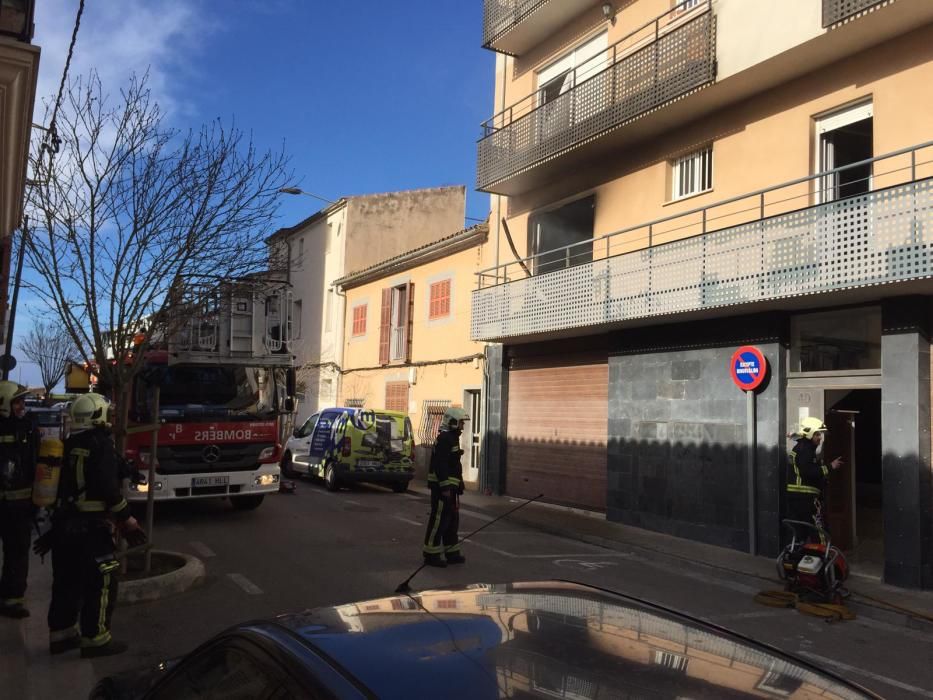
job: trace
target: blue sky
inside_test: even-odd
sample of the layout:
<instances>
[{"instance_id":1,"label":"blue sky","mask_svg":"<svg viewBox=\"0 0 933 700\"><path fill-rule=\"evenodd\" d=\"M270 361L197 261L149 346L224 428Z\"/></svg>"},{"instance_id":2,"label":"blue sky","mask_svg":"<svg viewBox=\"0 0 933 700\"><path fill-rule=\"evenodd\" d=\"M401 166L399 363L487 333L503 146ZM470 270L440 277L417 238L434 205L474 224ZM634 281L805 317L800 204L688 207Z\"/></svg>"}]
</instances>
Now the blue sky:
<instances>
[{"instance_id":1,"label":"blue sky","mask_svg":"<svg viewBox=\"0 0 933 700\"><path fill-rule=\"evenodd\" d=\"M117 91L132 71L150 71L150 83L171 124L183 129L215 118L234 119L242 129L251 131L259 148L286 148L299 187L333 200L343 195L458 184L467 185L467 216L485 218L489 210L488 196L475 192L475 146L480 124L492 111L495 55L481 48L482 0L87 0L71 69L79 74L95 67L106 85ZM36 10L34 43L42 48L38 94L45 97L57 90L79 0L39 0ZM291 225L317 210L319 202L306 197L283 195L279 225ZM36 383L39 377L35 368L25 364L21 380ZM30 310L17 318L18 336L28 328Z\"/></svg>"}]
</instances>

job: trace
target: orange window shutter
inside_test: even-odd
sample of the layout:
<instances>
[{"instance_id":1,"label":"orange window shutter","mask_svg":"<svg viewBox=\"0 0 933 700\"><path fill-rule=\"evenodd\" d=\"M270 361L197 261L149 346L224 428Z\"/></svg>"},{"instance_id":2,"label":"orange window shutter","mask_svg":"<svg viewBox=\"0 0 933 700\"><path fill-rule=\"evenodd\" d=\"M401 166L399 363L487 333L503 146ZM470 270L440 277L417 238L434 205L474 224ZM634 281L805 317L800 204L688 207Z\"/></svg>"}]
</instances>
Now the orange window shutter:
<instances>
[{"instance_id":1,"label":"orange window shutter","mask_svg":"<svg viewBox=\"0 0 933 700\"><path fill-rule=\"evenodd\" d=\"M391 316L392 288L384 288L382 292L379 345L379 364L384 365L389 364L390 354Z\"/></svg>"},{"instance_id":2,"label":"orange window shutter","mask_svg":"<svg viewBox=\"0 0 933 700\"><path fill-rule=\"evenodd\" d=\"M408 306L405 326L406 328L404 346L406 349L406 354L405 356L406 362L411 362L412 356L413 327L414 317L414 283L408 283L407 288L407 298Z\"/></svg>"}]
</instances>

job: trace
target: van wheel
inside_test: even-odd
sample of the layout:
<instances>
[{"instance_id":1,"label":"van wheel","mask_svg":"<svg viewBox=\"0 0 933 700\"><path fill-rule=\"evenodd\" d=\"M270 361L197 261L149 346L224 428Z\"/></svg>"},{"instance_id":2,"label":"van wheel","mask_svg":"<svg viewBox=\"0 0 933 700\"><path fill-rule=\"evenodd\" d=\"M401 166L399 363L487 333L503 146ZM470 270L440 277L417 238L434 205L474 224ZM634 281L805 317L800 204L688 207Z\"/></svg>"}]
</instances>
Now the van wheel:
<instances>
[{"instance_id":1,"label":"van wheel","mask_svg":"<svg viewBox=\"0 0 933 700\"><path fill-rule=\"evenodd\" d=\"M329 464L325 469L324 478L325 485L328 491L334 492L339 490L340 485L333 465Z\"/></svg>"},{"instance_id":2,"label":"van wheel","mask_svg":"<svg viewBox=\"0 0 933 700\"><path fill-rule=\"evenodd\" d=\"M263 501L265 495L256 495L232 497L231 500L233 507L238 510L255 510Z\"/></svg>"},{"instance_id":3,"label":"van wheel","mask_svg":"<svg viewBox=\"0 0 933 700\"><path fill-rule=\"evenodd\" d=\"M283 456L280 465L282 476L289 478L296 478L297 474L293 469L291 453L287 452Z\"/></svg>"},{"instance_id":4,"label":"van wheel","mask_svg":"<svg viewBox=\"0 0 933 700\"><path fill-rule=\"evenodd\" d=\"M403 493L407 492L408 488L408 481L404 482L396 482L391 485L392 490L396 493Z\"/></svg>"}]
</instances>

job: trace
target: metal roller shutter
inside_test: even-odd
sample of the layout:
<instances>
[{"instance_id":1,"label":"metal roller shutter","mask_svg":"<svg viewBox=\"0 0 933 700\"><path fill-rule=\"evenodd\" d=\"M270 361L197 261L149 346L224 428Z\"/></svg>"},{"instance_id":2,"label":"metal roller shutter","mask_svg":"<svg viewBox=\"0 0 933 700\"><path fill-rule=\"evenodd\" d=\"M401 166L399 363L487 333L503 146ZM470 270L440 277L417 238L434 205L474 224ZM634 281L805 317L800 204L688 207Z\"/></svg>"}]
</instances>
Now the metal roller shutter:
<instances>
[{"instance_id":1,"label":"metal roller shutter","mask_svg":"<svg viewBox=\"0 0 933 700\"><path fill-rule=\"evenodd\" d=\"M508 401L506 490L509 495L528 498L543 492L546 500L589 509L605 510L607 483L608 366L606 355L585 354L512 359L508 379Z\"/></svg>"}]
</instances>

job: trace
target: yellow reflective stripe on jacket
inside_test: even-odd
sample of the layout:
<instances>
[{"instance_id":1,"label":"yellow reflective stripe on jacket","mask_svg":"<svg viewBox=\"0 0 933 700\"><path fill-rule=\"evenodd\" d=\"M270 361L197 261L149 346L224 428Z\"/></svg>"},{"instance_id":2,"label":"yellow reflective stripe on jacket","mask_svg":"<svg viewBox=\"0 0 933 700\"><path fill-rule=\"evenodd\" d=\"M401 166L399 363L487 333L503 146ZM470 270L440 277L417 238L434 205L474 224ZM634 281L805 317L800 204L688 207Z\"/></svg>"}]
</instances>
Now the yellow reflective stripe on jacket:
<instances>
[{"instance_id":1,"label":"yellow reflective stripe on jacket","mask_svg":"<svg viewBox=\"0 0 933 700\"><path fill-rule=\"evenodd\" d=\"M32 488L27 488L14 490L0 491L0 500L14 500L31 499L32 495Z\"/></svg>"},{"instance_id":2,"label":"yellow reflective stripe on jacket","mask_svg":"<svg viewBox=\"0 0 933 700\"><path fill-rule=\"evenodd\" d=\"M786 489L790 493L801 493L811 495L821 495L821 490L817 487L808 486L804 485L788 484Z\"/></svg>"},{"instance_id":3,"label":"yellow reflective stripe on jacket","mask_svg":"<svg viewBox=\"0 0 933 700\"><path fill-rule=\"evenodd\" d=\"M15 435L5 434L0 436L0 443L15 443L17 440Z\"/></svg>"},{"instance_id":4,"label":"yellow reflective stripe on jacket","mask_svg":"<svg viewBox=\"0 0 933 700\"><path fill-rule=\"evenodd\" d=\"M122 500L109 509L112 513L116 513L120 512L125 509L129 505L125 499L121 499Z\"/></svg>"},{"instance_id":5,"label":"yellow reflective stripe on jacket","mask_svg":"<svg viewBox=\"0 0 933 700\"><path fill-rule=\"evenodd\" d=\"M440 481L439 486L443 487L448 486L460 486L461 480L455 477L451 477L441 482Z\"/></svg>"},{"instance_id":6,"label":"yellow reflective stripe on jacket","mask_svg":"<svg viewBox=\"0 0 933 700\"><path fill-rule=\"evenodd\" d=\"M822 472L823 476L825 477L829 475L829 471L828 467L824 464L820 465Z\"/></svg>"},{"instance_id":7,"label":"yellow reflective stripe on jacket","mask_svg":"<svg viewBox=\"0 0 933 700\"><path fill-rule=\"evenodd\" d=\"M433 482L437 482L437 477L435 473L431 471L428 475L427 480L429 483Z\"/></svg>"},{"instance_id":8,"label":"yellow reflective stripe on jacket","mask_svg":"<svg viewBox=\"0 0 933 700\"><path fill-rule=\"evenodd\" d=\"M105 512L107 508L106 504L102 501L93 501L82 500L74 502L76 509L80 512Z\"/></svg>"}]
</instances>

